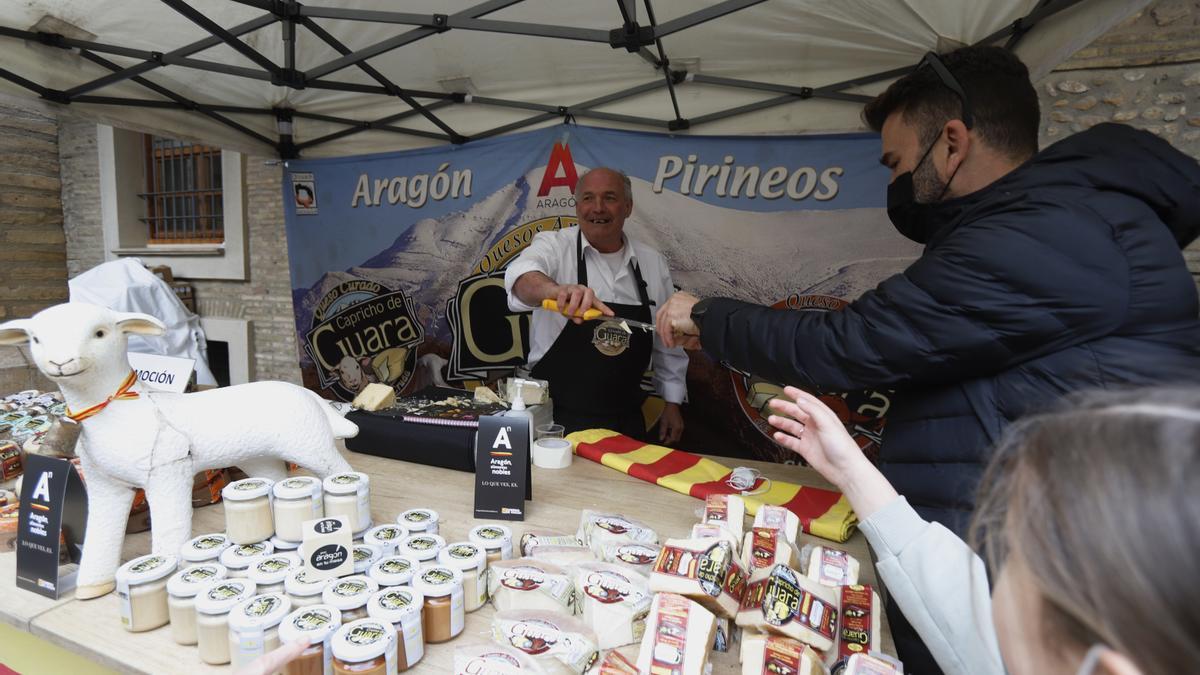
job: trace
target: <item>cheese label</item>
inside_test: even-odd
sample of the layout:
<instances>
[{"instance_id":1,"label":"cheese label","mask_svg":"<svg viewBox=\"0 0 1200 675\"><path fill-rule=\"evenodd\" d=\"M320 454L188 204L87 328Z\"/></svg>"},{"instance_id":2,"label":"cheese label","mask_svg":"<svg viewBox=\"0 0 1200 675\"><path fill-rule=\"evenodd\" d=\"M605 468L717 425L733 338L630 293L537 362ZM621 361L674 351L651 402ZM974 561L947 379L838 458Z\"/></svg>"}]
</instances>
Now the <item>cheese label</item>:
<instances>
[{"instance_id":1,"label":"cheese label","mask_svg":"<svg viewBox=\"0 0 1200 675\"><path fill-rule=\"evenodd\" d=\"M586 595L604 604L618 603L628 600L634 603L639 602L646 597L643 593L636 591L629 579L614 572L606 571L594 571L586 575L583 586Z\"/></svg>"},{"instance_id":2,"label":"cheese label","mask_svg":"<svg viewBox=\"0 0 1200 675\"><path fill-rule=\"evenodd\" d=\"M805 648L804 644L791 639L769 636L766 641L761 675L776 675L780 673L798 673L805 655Z\"/></svg>"},{"instance_id":3,"label":"cheese label","mask_svg":"<svg viewBox=\"0 0 1200 675\"><path fill-rule=\"evenodd\" d=\"M730 544L724 540L715 544L699 554L689 549L672 546L663 546L653 571L656 573L696 580L704 593L712 597L718 597L724 592L739 600L745 590L746 576L737 562Z\"/></svg>"},{"instance_id":4,"label":"cheese label","mask_svg":"<svg viewBox=\"0 0 1200 675\"><path fill-rule=\"evenodd\" d=\"M781 626L794 622L805 627L832 641L836 633L838 611L836 607L815 596L801 587L793 571L785 566L780 565L775 568L769 577L750 584L747 588L741 606L742 610L759 609L768 625Z\"/></svg>"},{"instance_id":5,"label":"cheese label","mask_svg":"<svg viewBox=\"0 0 1200 675\"><path fill-rule=\"evenodd\" d=\"M845 551L827 547L822 547L817 581L827 586L839 586L843 584L848 574L849 562L848 555Z\"/></svg>"},{"instance_id":6,"label":"cheese label","mask_svg":"<svg viewBox=\"0 0 1200 675\"><path fill-rule=\"evenodd\" d=\"M707 523L717 523L728 522L728 495L720 494L713 494L706 497L706 502L703 520Z\"/></svg>"},{"instance_id":7,"label":"cheese label","mask_svg":"<svg viewBox=\"0 0 1200 675\"><path fill-rule=\"evenodd\" d=\"M778 530L765 528L755 527L752 531L750 562L755 569L769 568L775 564L778 544Z\"/></svg>"},{"instance_id":8,"label":"cheese label","mask_svg":"<svg viewBox=\"0 0 1200 675\"><path fill-rule=\"evenodd\" d=\"M504 586L511 589L521 591L530 591L535 590L545 583L545 575L543 571L537 568L527 566L507 569L503 571L500 582Z\"/></svg>"},{"instance_id":9,"label":"cheese label","mask_svg":"<svg viewBox=\"0 0 1200 675\"><path fill-rule=\"evenodd\" d=\"M864 585L841 586L841 610L838 635L839 639L838 652L839 659L846 658L853 654L868 652L872 641L872 631L873 613L877 608L873 607L872 588Z\"/></svg>"},{"instance_id":10,"label":"cheese label","mask_svg":"<svg viewBox=\"0 0 1200 675\"><path fill-rule=\"evenodd\" d=\"M686 638L688 630L689 601L680 596L665 594L660 596L651 655L651 665L650 672L656 675L684 675L683 664L686 649Z\"/></svg>"}]
</instances>

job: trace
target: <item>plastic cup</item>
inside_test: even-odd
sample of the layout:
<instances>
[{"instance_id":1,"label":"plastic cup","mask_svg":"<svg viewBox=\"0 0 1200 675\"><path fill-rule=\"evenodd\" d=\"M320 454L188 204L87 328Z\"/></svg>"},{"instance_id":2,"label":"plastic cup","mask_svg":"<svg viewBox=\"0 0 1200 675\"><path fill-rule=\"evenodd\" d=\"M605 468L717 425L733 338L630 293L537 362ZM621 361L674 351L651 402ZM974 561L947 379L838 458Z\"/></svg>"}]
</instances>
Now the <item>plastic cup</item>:
<instances>
[{"instance_id":1,"label":"plastic cup","mask_svg":"<svg viewBox=\"0 0 1200 675\"><path fill-rule=\"evenodd\" d=\"M536 427L536 439L551 438L563 438L564 434L564 429L563 425L551 423L552 424L544 424Z\"/></svg>"}]
</instances>

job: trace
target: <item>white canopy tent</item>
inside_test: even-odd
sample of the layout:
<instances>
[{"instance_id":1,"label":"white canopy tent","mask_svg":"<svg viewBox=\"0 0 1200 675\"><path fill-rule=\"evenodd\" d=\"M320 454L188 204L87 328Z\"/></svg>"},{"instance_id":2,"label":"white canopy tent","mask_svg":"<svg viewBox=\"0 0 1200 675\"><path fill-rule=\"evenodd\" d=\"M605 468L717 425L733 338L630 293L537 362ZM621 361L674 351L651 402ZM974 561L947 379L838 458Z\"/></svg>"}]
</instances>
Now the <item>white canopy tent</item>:
<instances>
[{"instance_id":1,"label":"white canopy tent","mask_svg":"<svg viewBox=\"0 0 1200 675\"><path fill-rule=\"evenodd\" d=\"M312 5L287 0L24 0L0 3L0 90L62 103L115 126L154 130L256 154L309 157L358 154L473 140L573 118L623 128L704 133L790 133L857 129L860 105L932 50L944 51L965 44L1010 44L1038 78L1149 0L621 0L318 0Z\"/></svg>"}]
</instances>

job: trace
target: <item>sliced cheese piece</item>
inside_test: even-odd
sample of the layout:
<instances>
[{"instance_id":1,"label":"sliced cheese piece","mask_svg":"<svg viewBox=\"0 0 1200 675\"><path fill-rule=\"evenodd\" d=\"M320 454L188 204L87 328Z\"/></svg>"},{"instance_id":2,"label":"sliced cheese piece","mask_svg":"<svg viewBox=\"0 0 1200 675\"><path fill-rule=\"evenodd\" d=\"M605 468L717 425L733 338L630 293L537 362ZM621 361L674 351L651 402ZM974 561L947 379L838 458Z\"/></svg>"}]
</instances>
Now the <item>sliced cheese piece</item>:
<instances>
[{"instance_id":1,"label":"sliced cheese piece","mask_svg":"<svg viewBox=\"0 0 1200 675\"><path fill-rule=\"evenodd\" d=\"M671 675L701 675L705 670L715 632L715 616L702 606L682 596L670 593L660 593L655 595L647 622L647 630L643 637L637 662L638 672L645 673Z\"/></svg>"},{"instance_id":2,"label":"sliced cheese piece","mask_svg":"<svg viewBox=\"0 0 1200 675\"><path fill-rule=\"evenodd\" d=\"M638 521L619 514L610 514L585 510L582 514L577 537L582 544L590 548L598 557L602 555L604 545L610 543L631 542L651 544L658 543L658 535L653 529Z\"/></svg>"},{"instance_id":3,"label":"sliced cheese piece","mask_svg":"<svg viewBox=\"0 0 1200 675\"><path fill-rule=\"evenodd\" d=\"M544 610L574 612L574 584L568 572L563 568L548 562L529 558L510 559L492 563L488 577L489 594L497 610Z\"/></svg>"},{"instance_id":4,"label":"sliced cheese piece","mask_svg":"<svg viewBox=\"0 0 1200 675\"><path fill-rule=\"evenodd\" d=\"M736 620L738 625L760 631L776 633L800 640L822 651L826 651L833 647L838 621L838 596L836 591L807 578L787 566L777 565L765 576L751 581L747 587Z\"/></svg>"},{"instance_id":5,"label":"sliced cheese piece","mask_svg":"<svg viewBox=\"0 0 1200 675\"><path fill-rule=\"evenodd\" d=\"M391 386L379 383L370 383L352 400L352 407L369 411L376 411L390 407L395 403L396 397L395 391Z\"/></svg>"},{"instance_id":6,"label":"sliced cheese piece","mask_svg":"<svg viewBox=\"0 0 1200 675\"><path fill-rule=\"evenodd\" d=\"M594 562L579 565L575 570L575 589L578 607L581 611L582 621L596 632L601 650L640 642L645 630L645 622L653 596L650 591L647 578L624 567L606 563Z\"/></svg>"},{"instance_id":7,"label":"sliced cheese piece","mask_svg":"<svg viewBox=\"0 0 1200 675\"><path fill-rule=\"evenodd\" d=\"M599 653L595 632L578 620L563 612L539 610L511 610L497 612L492 621L492 638L499 644L516 648L532 658L548 673L560 675L582 675L599 659Z\"/></svg>"},{"instance_id":8,"label":"sliced cheese piece","mask_svg":"<svg viewBox=\"0 0 1200 675\"><path fill-rule=\"evenodd\" d=\"M858 582L860 563L848 553L842 550L824 546L814 546L809 554L807 572L808 578L827 586L833 586L852 585Z\"/></svg>"},{"instance_id":9,"label":"sliced cheese piece","mask_svg":"<svg viewBox=\"0 0 1200 675\"><path fill-rule=\"evenodd\" d=\"M793 512L783 507L774 505L761 505L755 517L753 527L777 529L782 531L789 542L795 545L800 527L799 517Z\"/></svg>"},{"instance_id":10,"label":"sliced cheese piece","mask_svg":"<svg viewBox=\"0 0 1200 675\"><path fill-rule=\"evenodd\" d=\"M679 540L668 540L663 546L650 577L650 589L655 592L677 593L695 600L720 616L735 617L748 579L729 541L721 539L684 539Z\"/></svg>"},{"instance_id":11,"label":"sliced cheese piece","mask_svg":"<svg viewBox=\"0 0 1200 675\"><path fill-rule=\"evenodd\" d=\"M836 645L836 649L830 651L827 656L827 665L838 671L847 664L850 657L856 654L865 654L879 651L881 642L881 616L884 610L878 595L870 585L847 585L839 587L840 597L840 609Z\"/></svg>"},{"instance_id":12,"label":"sliced cheese piece","mask_svg":"<svg viewBox=\"0 0 1200 675\"><path fill-rule=\"evenodd\" d=\"M742 675L775 675L781 673L792 675L824 675L825 671L818 653L808 645L790 638L769 634L756 634L743 636L743 648Z\"/></svg>"}]
</instances>

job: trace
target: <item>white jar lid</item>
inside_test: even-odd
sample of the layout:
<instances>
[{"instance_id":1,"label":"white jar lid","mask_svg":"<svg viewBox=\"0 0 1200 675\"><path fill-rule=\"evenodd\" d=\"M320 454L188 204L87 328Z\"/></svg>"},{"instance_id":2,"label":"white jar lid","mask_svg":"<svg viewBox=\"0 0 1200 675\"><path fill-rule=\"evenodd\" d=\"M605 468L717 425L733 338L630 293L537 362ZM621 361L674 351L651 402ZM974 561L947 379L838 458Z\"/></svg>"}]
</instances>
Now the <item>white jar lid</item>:
<instances>
[{"instance_id":1,"label":"white jar lid","mask_svg":"<svg viewBox=\"0 0 1200 675\"><path fill-rule=\"evenodd\" d=\"M458 570L443 566L434 566L421 571L412 581L413 588L424 596L443 597L451 594L456 588L460 588L462 584L462 573Z\"/></svg>"},{"instance_id":2,"label":"white jar lid","mask_svg":"<svg viewBox=\"0 0 1200 675\"><path fill-rule=\"evenodd\" d=\"M437 524L439 520L439 516L437 512L431 509L423 508L417 508L403 511L397 518L397 522L414 532L428 529L432 526Z\"/></svg>"},{"instance_id":3,"label":"white jar lid","mask_svg":"<svg viewBox=\"0 0 1200 675\"><path fill-rule=\"evenodd\" d=\"M405 618L414 617L420 620L424 599L420 593L409 587L394 587L380 590L371 596L368 602L367 609L369 617L395 624L402 622Z\"/></svg>"},{"instance_id":4,"label":"white jar lid","mask_svg":"<svg viewBox=\"0 0 1200 675\"><path fill-rule=\"evenodd\" d=\"M326 477L323 482L324 490L331 494L354 494L360 489L360 485L364 488L369 488L369 476L361 472L345 472Z\"/></svg>"},{"instance_id":5,"label":"white jar lid","mask_svg":"<svg viewBox=\"0 0 1200 675\"><path fill-rule=\"evenodd\" d=\"M220 554L220 563L232 570L242 570L248 568L253 560L264 555L269 555L274 552L274 548L270 541L265 541L242 545L234 545L227 548Z\"/></svg>"},{"instance_id":6,"label":"white jar lid","mask_svg":"<svg viewBox=\"0 0 1200 675\"><path fill-rule=\"evenodd\" d=\"M328 583L333 580L308 575L305 567L289 570L285 577L284 582L285 591L290 595L301 597L308 597L320 595Z\"/></svg>"},{"instance_id":7,"label":"white jar lid","mask_svg":"<svg viewBox=\"0 0 1200 675\"><path fill-rule=\"evenodd\" d=\"M175 555L148 554L131 560L119 567L115 574L115 580L118 585L135 586L159 580L171 575L176 571L178 559Z\"/></svg>"},{"instance_id":8,"label":"white jar lid","mask_svg":"<svg viewBox=\"0 0 1200 675\"><path fill-rule=\"evenodd\" d=\"M222 565L215 563L202 563L178 571L168 580L167 589L169 595L176 597L194 597L207 582L224 579L227 575L227 569Z\"/></svg>"},{"instance_id":9,"label":"white jar lid","mask_svg":"<svg viewBox=\"0 0 1200 675\"><path fill-rule=\"evenodd\" d=\"M377 582L382 586L392 586L405 585L410 583L415 573L419 567L420 561L408 555L393 555L381 559L372 564L367 573L369 577Z\"/></svg>"},{"instance_id":10,"label":"white jar lid","mask_svg":"<svg viewBox=\"0 0 1200 675\"><path fill-rule=\"evenodd\" d=\"M506 526L498 524L485 524L477 526L470 531L469 538L471 542L481 546L486 550L492 550L501 548L507 543L511 545L512 537L512 530Z\"/></svg>"},{"instance_id":11,"label":"white jar lid","mask_svg":"<svg viewBox=\"0 0 1200 675\"><path fill-rule=\"evenodd\" d=\"M357 544L352 547L352 555L355 574L365 574L372 564L381 558L383 554L382 549L376 545L367 543L365 544Z\"/></svg>"},{"instance_id":12,"label":"white jar lid","mask_svg":"<svg viewBox=\"0 0 1200 675\"><path fill-rule=\"evenodd\" d=\"M221 553L232 544L224 533L211 533L197 536L187 542L181 547L180 556L184 561L193 562L203 562L218 559Z\"/></svg>"},{"instance_id":13,"label":"white jar lid","mask_svg":"<svg viewBox=\"0 0 1200 675\"><path fill-rule=\"evenodd\" d=\"M360 663L377 658L391 649L397 638L394 627L390 623L376 619L367 618L353 621L340 627L334 634L331 643L332 655L343 662Z\"/></svg>"},{"instance_id":14,"label":"white jar lid","mask_svg":"<svg viewBox=\"0 0 1200 675\"><path fill-rule=\"evenodd\" d=\"M265 631L279 624L284 617L291 611L292 602L287 596L280 593L259 594L241 602L230 611L228 619L230 630L234 632L257 631Z\"/></svg>"},{"instance_id":15,"label":"white jar lid","mask_svg":"<svg viewBox=\"0 0 1200 675\"><path fill-rule=\"evenodd\" d=\"M275 483L273 487L274 498L288 500L309 498L320 499L322 494L322 482L316 478L309 476L294 476Z\"/></svg>"},{"instance_id":16,"label":"white jar lid","mask_svg":"<svg viewBox=\"0 0 1200 675\"><path fill-rule=\"evenodd\" d=\"M398 548L398 553L409 555L416 558L420 561L426 561L435 559L441 549L445 547L446 541L438 535L419 533L408 536L402 540Z\"/></svg>"},{"instance_id":17,"label":"white jar lid","mask_svg":"<svg viewBox=\"0 0 1200 675\"><path fill-rule=\"evenodd\" d=\"M274 483L269 479L252 477L230 483L222 489L222 498L231 501L240 501L260 498L270 494Z\"/></svg>"},{"instance_id":18,"label":"white jar lid","mask_svg":"<svg viewBox=\"0 0 1200 675\"><path fill-rule=\"evenodd\" d=\"M331 581L324 589L322 593L322 602L333 606L342 611L350 610L364 606L371 595L379 590L378 584L364 575L355 575Z\"/></svg>"},{"instance_id":19,"label":"white jar lid","mask_svg":"<svg viewBox=\"0 0 1200 675\"><path fill-rule=\"evenodd\" d=\"M482 571L486 566L486 554L482 547L470 542L457 542L449 544L438 553L438 561L443 565L465 571L475 570Z\"/></svg>"},{"instance_id":20,"label":"white jar lid","mask_svg":"<svg viewBox=\"0 0 1200 675\"><path fill-rule=\"evenodd\" d=\"M246 576L261 586L283 583L290 572L301 565L300 556L291 552L286 553L275 553L258 558L248 570Z\"/></svg>"},{"instance_id":21,"label":"white jar lid","mask_svg":"<svg viewBox=\"0 0 1200 675\"><path fill-rule=\"evenodd\" d=\"M341 612L332 606L319 604L292 610L279 624L279 638L282 644L288 644L302 639L311 644L315 644L323 642L341 626Z\"/></svg>"},{"instance_id":22,"label":"white jar lid","mask_svg":"<svg viewBox=\"0 0 1200 675\"><path fill-rule=\"evenodd\" d=\"M399 544L405 537L409 536L409 532L404 526L397 524L383 524L371 528L364 533L363 538L364 543L393 548Z\"/></svg>"},{"instance_id":23,"label":"white jar lid","mask_svg":"<svg viewBox=\"0 0 1200 675\"><path fill-rule=\"evenodd\" d=\"M196 595L195 605L197 613L214 615L227 613L239 603L255 595L256 591L256 584L249 579L240 578L236 579L224 579L212 581L204 585Z\"/></svg>"},{"instance_id":24,"label":"white jar lid","mask_svg":"<svg viewBox=\"0 0 1200 675\"><path fill-rule=\"evenodd\" d=\"M292 542L282 539L277 535L273 535L269 541L272 543L273 547L276 551L294 551L298 549L301 542Z\"/></svg>"}]
</instances>

